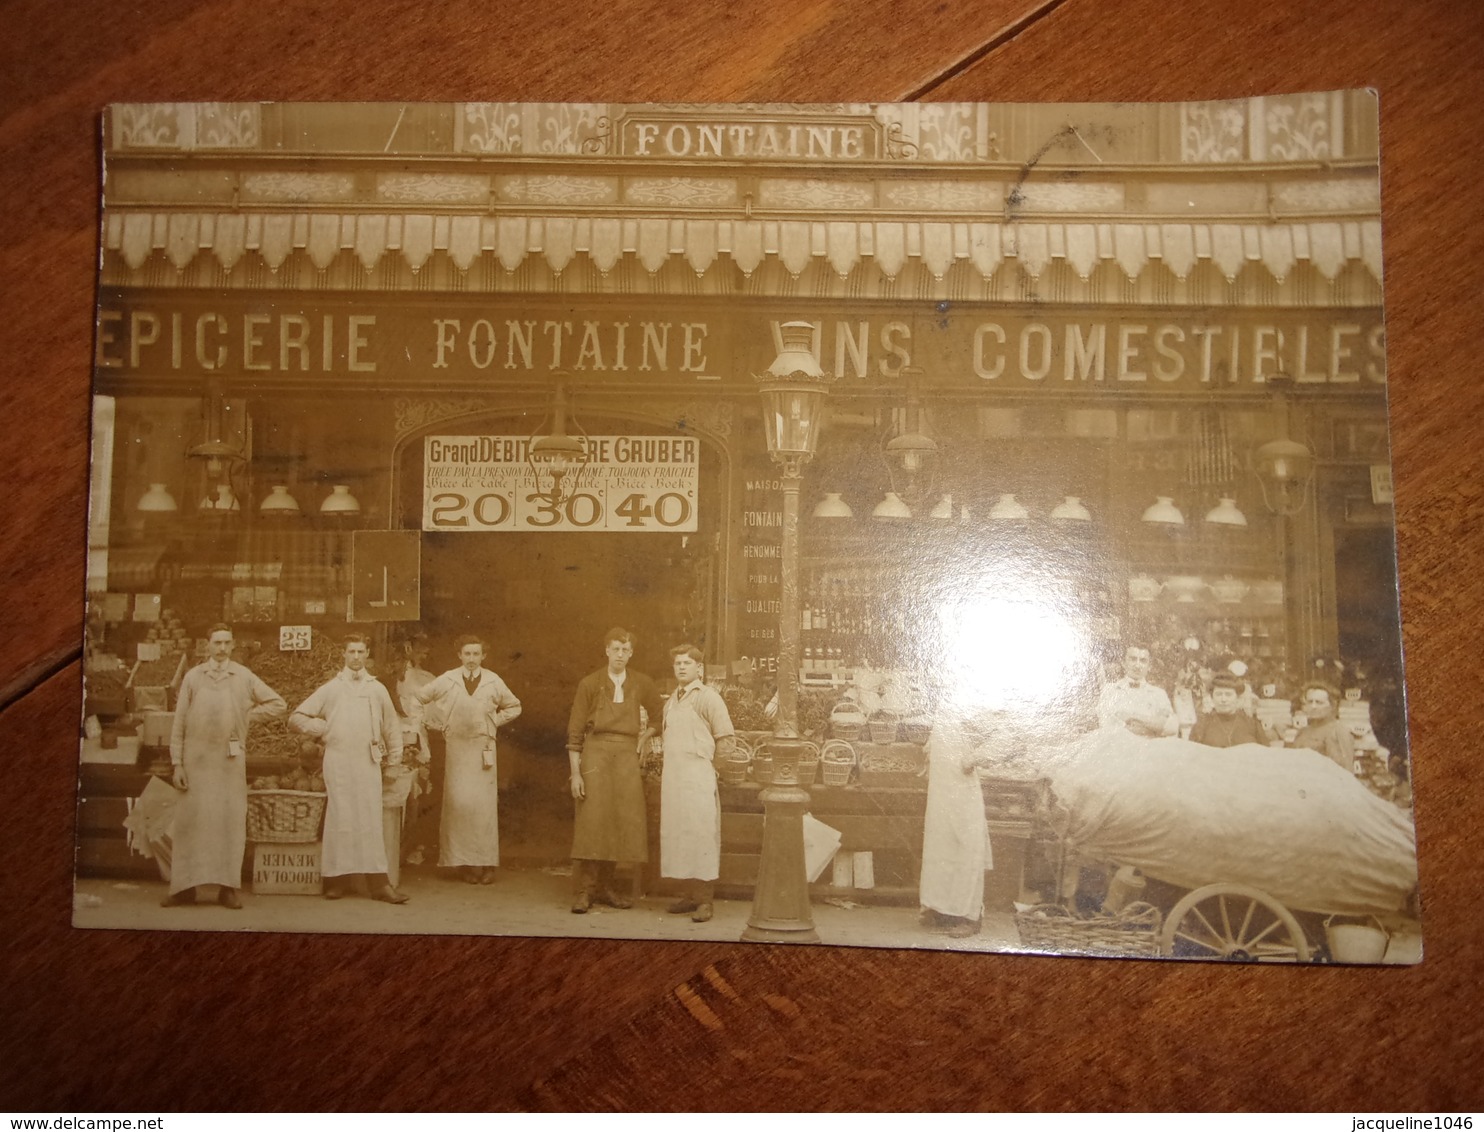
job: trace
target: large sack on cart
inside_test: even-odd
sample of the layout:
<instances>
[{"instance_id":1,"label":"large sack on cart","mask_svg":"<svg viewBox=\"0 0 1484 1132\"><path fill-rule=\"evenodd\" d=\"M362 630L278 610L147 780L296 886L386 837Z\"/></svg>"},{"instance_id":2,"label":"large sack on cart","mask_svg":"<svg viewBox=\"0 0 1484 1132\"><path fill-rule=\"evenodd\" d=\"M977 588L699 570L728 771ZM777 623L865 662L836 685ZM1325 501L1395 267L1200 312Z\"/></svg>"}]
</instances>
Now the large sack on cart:
<instances>
[{"instance_id":1,"label":"large sack on cart","mask_svg":"<svg viewBox=\"0 0 1484 1132\"><path fill-rule=\"evenodd\" d=\"M1052 821L1065 841L1090 856L1137 867L1150 876L1187 889L1224 881L1257 887L1291 908L1328 913L1377 914L1404 910L1417 883L1414 828L1405 811L1373 794L1351 774L1316 752L1245 745L1219 750L1177 738L1143 739L1122 731L1100 730L1057 752L1047 769L1058 806Z\"/></svg>"}]
</instances>

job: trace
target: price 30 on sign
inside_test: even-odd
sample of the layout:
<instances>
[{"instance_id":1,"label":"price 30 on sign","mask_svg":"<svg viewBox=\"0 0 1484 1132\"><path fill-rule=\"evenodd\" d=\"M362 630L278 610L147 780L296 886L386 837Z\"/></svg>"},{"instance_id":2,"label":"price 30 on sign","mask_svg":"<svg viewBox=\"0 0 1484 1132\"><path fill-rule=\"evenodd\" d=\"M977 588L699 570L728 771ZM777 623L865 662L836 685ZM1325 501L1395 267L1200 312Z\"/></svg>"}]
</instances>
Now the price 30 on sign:
<instances>
[{"instance_id":1,"label":"price 30 on sign","mask_svg":"<svg viewBox=\"0 0 1484 1132\"><path fill-rule=\"evenodd\" d=\"M553 496L551 476L543 474L539 483L528 459L530 438L522 436L441 436L425 438L423 531L539 532L543 531L696 532L700 443L693 437L655 436L593 436L582 438L588 458L579 478L570 473L563 481L560 496Z\"/></svg>"}]
</instances>

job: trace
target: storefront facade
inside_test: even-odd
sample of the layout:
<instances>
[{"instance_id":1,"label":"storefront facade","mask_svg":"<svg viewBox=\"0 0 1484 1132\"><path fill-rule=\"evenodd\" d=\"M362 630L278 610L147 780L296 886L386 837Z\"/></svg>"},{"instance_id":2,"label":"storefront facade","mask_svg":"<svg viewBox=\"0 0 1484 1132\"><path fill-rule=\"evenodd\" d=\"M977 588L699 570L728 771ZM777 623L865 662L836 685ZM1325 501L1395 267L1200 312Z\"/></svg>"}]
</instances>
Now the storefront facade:
<instances>
[{"instance_id":1,"label":"storefront facade","mask_svg":"<svg viewBox=\"0 0 1484 1132\"><path fill-rule=\"evenodd\" d=\"M781 350L783 323L806 322L829 389L819 450L803 470L800 675L806 686L844 688L858 671L927 671L938 661L963 594L1035 594L1078 627L1086 656L1054 710L1075 725L1127 642L1150 643L1167 687L1189 660L1238 659L1283 694L1342 657L1373 699L1398 682L1374 101L1350 93L1148 108L932 106L698 107L449 104L421 107L129 106L110 114L98 341L91 622L102 635L127 635L134 614L104 594L159 594L194 638L213 620L326 635L356 623L392 646L415 628L445 660L460 632L486 634L495 666L527 704L527 740L559 751L572 685L597 663L608 624L632 625L646 666L663 672L667 645L694 640L725 677L777 682L782 484L763 438L757 380ZM558 387L571 425L599 452L585 498L533 510L515 482L533 436L550 432ZM1311 455L1287 480L1261 468L1263 446L1287 439ZM1017 623L982 628L1012 658L1028 646ZM906 434L932 441L919 468L889 444ZM1399 712L1375 724L1393 750L1405 749ZM194 449L211 440L232 448L227 466ZM907 516L872 517L891 492Z\"/></svg>"}]
</instances>

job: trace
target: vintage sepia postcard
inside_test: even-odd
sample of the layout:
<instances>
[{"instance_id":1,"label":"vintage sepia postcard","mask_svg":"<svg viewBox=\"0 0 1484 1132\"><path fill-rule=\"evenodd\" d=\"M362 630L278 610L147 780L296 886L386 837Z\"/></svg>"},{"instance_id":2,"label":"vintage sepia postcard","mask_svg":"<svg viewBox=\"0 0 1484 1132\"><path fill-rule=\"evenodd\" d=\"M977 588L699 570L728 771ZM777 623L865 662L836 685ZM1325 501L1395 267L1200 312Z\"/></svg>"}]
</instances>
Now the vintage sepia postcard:
<instances>
[{"instance_id":1,"label":"vintage sepia postcard","mask_svg":"<svg viewBox=\"0 0 1484 1132\"><path fill-rule=\"evenodd\" d=\"M1240 961L1409 964L1421 958L1389 458L1376 97L1352 90L1176 104L120 104L107 109L94 383L88 593L74 924L78 927L706 939Z\"/></svg>"}]
</instances>

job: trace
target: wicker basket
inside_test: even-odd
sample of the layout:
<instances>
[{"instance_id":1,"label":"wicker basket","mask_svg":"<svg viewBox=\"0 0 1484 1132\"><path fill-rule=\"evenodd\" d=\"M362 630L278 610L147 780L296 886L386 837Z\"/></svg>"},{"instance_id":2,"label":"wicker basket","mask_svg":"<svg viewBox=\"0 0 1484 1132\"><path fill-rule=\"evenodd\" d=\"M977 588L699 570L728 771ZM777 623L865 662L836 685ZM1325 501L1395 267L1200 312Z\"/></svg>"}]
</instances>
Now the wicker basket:
<instances>
[{"instance_id":1,"label":"wicker basket","mask_svg":"<svg viewBox=\"0 0 1484 1132\"><path fill-rule=\"evenodd\" d=\"M1118 916L1099 915L1081 919L1063 906L1053 904L1039 905L1016 913L1015 920L1022 944L1029 950L1073 955L1153 957L1159 955L1159 941L1162 918L1158 909L1145 902L1130 903Z\"/></svg>"},{"instance_id":2,"label":"wicker basket","mask_svg":"<svg viewBox=\"0 0 1484 1132\"><path fill-rule=\"evenodd\" d=\"M752 757L744 744L738 743L731 753L719 760L718 769L718 777L720 784L728 786L741 786L746 782Z\"/></svg>"},{"instance_id":3,"label":"wicker basket","mask_svg":"<svg viewBox=\"0 0 1484 1132\"><path fill-rule=\"evenodd\" d=\"M898 715L888 709L881 709L870 718L868 728L872 742L879 744L888 744L895 741L899 723Z\"/></svg>"},{"instance_id":4,"label":"wicker basket","mask_svg":"<svg viewBox=\"0 0 1484 1132\"><path fill-rule=\"evenodd\" d=\"M826 742L820 753L819 765L822 769L823 785L833 787L842 787L848 785L854 772L857 760L854 747L848 742L836 739Z\"/></svg>"},{"instance_id":5,"label":"wicker basket","mask_svg":"<svg viewBox=\"0 0 1484 1132\"><path fill-rule=\"evenodd\" d=\"M866 726L866 717L859 705L846 699L836 704L832 710L829 719L831 737L835 739L850 741L859 740Z\"/></svg>"},{"instance_id":6,"label":"wicker basket","mask_svg":"<svg viewBox=\"0 0 1484 1132\"><path fill-rule=\"evenodd\" d=\"M816 745L812 752L801 758L798 764L798 777L800 786L807 787L815 783L819 766L819 749Z\"/></svg>"},{"instance_id":7,"label":"wicker basket","mask_svg":"<svg viewBox=\"0 0 1484 1132\"><path fill-rule=\"evenodd\" d=\"M901 729L905 741L920 746L926 745L931 735L931 725L929 721L920 717L904 719L901 724Z\"/></svg>"},{"instance_id":8,"label":"wicker basket","mask_svg":"<svg viewBox=\"0 0 1484 1132\"><path fill-rule=\"evenodd\" d=\"M325 793L288 790L257 790L248 792L247 835L249 842L312 842L319 839L327 798Z\"/></svg>"}]
</instances>

